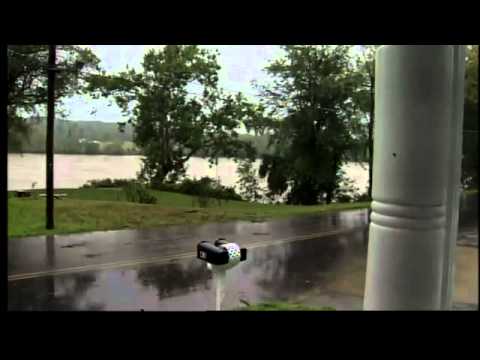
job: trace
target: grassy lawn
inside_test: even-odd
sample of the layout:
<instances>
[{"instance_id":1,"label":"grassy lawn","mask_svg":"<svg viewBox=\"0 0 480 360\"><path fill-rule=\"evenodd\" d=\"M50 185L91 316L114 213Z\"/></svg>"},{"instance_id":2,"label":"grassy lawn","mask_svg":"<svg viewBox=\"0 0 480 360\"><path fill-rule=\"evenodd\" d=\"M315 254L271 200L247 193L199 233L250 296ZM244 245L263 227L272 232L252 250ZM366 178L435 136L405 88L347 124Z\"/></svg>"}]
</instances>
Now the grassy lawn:
<instances>
[{"instance_id":1,"label":"grassy lawn","mask_svg":"<svg viewBox=\"0 0 480 360\"><path fill-rule=\"evenodd\" d=\"M250 305L237 310L244 311L329 311L336 309L332 307L318 307L306 306L301 304L281 302L277 302L273 303L262 303Z\"/></svg>"},{"instance_id":2,"label":"grassy lawn","mask_svg":"<svg viewBox=\"0 0 480 360\"><path fill-rule=\"evenodd\" d=\"M14 198L12 193L9 193L8 215L9 219L9 237L48 234L69 233L106 230L161 227L159 226L191 223L220 222L237 219L242 220L259 221L271 218L365 208L369 207L369 202L306 206L259 204L236 201L223 202L219 204L214 200L208 208L200 208L196 203L194 197L182 194L152 190L151 193L158 199L156 205L141 204L126 202L124 192L118 189L90 189L58 189L54 192L68 194L67 198L60 200L55 200L55 230L46 231L45 227L45 198L37 197L45 190L36 190L32 198Z\"/></svg>"}]
</instances>

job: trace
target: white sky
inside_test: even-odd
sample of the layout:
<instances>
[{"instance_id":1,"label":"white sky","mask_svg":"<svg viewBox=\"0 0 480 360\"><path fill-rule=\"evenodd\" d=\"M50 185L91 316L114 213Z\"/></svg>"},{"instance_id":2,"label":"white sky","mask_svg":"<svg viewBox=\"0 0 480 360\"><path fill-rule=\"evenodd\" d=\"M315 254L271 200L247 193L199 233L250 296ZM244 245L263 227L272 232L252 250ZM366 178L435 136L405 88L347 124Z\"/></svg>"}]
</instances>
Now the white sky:
<instances>
[{"instance_id":1,"label":"white sky","mask_svg":"<svg viewBox=\"0 0 480 360\"><path fill-rule=\"evenodd\" d=\"M251 83L253 79L262 84L269 79L263 70L269 62L282 56L283 51L276 45L200 45L201 47L219 51L218 61L221 68L219 75L219 86L229 92L235 93L240 91L251 100L255 99L256 92ZM72 120L84 120L114 122L126 120L113 100L105 99L93 99L88 96L75 96L64 100L64 108L67 112L66 118ZM124 70L127 66L139 69L144 55L149 49L161 47L163 45L84 45L91 48L101 61L100 66L108 72L118 72Z\"/></svg>"}]
</instances>

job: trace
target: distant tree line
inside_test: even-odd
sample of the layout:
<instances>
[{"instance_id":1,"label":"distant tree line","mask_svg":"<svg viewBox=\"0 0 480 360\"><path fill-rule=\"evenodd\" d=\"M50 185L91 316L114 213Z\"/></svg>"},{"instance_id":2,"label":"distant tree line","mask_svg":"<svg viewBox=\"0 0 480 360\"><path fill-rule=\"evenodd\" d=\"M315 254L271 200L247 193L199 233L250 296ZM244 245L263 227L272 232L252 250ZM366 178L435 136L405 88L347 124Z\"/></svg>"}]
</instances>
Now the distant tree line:
<instances>
[{"instance_id":1,"label":"distant tree line","mask_svg":"<svg viewBox=\"0 0 480 360\"><path fill-rule=\"evenodd\" d=\"M79 121L55 120L55 152L62 154L98 154L121 155L135 155L140 154L140 150L133 144L133 130L131 126L125 126L123 132L119 132L117 124L97 121ZM9 152L45 153L46 122L45 118L30 119L31 124L29 133L18 142L9 142Z\"/></svg>"},{"instance_id":2,"label":"distant tree line","mask_svg":"<svg viewBox=\"0 0 480 360\"><path fill-rule=\"evenodd\" d=\"M119 126L115 123L96 121L87 121L55 120L55 152L62 154L97 154L120 155L141 155L141 149L137 148L134 143L134 128L129 124L124 125L120 133ZM27 153L45 153L46 118L29 118L30 128L28 134L17 142L9 142L9 152L12 153L22 152ZM269 134L259 135L239 134L239 140L251 143L259 156L269 152L268 146ZM206 157L206 152L201 149L193 155L200 157ZM219 151L218 156L221 157L227 155Z\"/></svg>"}]
</instances>

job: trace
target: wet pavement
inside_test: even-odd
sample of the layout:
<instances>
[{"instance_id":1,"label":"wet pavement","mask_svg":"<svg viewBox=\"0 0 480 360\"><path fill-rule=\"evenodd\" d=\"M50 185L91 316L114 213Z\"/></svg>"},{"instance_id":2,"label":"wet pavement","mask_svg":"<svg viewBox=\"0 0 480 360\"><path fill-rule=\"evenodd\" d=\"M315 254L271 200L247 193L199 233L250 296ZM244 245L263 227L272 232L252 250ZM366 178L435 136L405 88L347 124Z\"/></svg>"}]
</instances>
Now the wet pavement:
<instances>
[{"instance_id":1,"label":"wet pavement","mask_svg":"<svg viewBox=\"0 0 480 360\"><path fill-rule=\"evenodd\" d=\"M110 231L68 235L42 236L25 238L9 239L8 276L30 273L43 272L59 269L85 267L94 267L100 264L109 264L117 262L129 262L147 258L156 260L191 254L195 251L197 243L203 240L213 241L220 237L226 238L230 241L245 245L291 239L314 234L322 235L329 232L343 232L365 227L367 222L367 213L364 209L312 216L301 216L265 222L238 221L215 224L171 226L158 229Z\"/></svg>"},{"instance_id":2,"label":"wet pavement","mask_svg":"<svg viewBox=\"0 0 480 360\"><path fill-rule=\"evenodd\" d=\"M27 310L213 310L215 297L211 272L207 270L204 262L192 257L163 264L134 265L111 270L91 271L18 280L9 282L9 308ZM223 309L229 309L241 306L240 300L251 302L288 300L297 294L316 288L327 290L339 281L341 274L347 273L356 266L351 260L361 259L366 252L364 241L366 233L356 232L348 235L330 236L318 239L297 241L281 245L272 245L260 246L249 250L247 261L229 271Z\"/></svg>"},{"instance_id":3,"label":"wet pavement","mask_svg":"<svg viewBox=\"0 0 480 360\"><path fill-rule=\"evenodd\" d=\"M228 272L223 310L241 307L243 302L274 301L288 301L320 306L332 306L339 310L362 310L368 234L367 227L367 211L359 210L339 213L286 219L260 223L238 222L197 226L179 226L155 230L121 231L78 235L13 239L9 240L9 280L8 303L9 310L118 310L137 311L141 310L182 311L212 310L215 306L215 294L212 276L203 262L195 258L194 250L198 241L225 237L249 248L248 260ZM463 201L460 222L461 229L457 249L455 308L459 310L478 309L478 203L476 196L473 200Z\"/></svg>"}]
</instances>

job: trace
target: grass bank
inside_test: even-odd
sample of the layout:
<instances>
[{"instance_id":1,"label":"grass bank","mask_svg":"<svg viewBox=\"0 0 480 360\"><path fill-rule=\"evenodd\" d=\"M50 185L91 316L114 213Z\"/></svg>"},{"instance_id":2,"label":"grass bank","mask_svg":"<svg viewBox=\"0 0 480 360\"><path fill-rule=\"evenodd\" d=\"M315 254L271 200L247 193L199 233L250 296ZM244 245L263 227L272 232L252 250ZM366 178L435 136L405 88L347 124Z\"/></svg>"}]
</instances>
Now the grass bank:
<instances>
[{"instance_id":1,"label":"grass bank","mask_svg":"<svg viewBox=\"0 0 480 360\"><path fill-rule=\"evenodd\" d=\"M219 202L215 200L206 208L199 207L193 196L169 192L149 190L157 199L157 205L131 203L126 201L123 191L115 188L104 189L100 188L80 189L57 189L55 193L66 193L67 197L61 200L55 200L55 229L47 231L45 227L45 199L37 196L45 190L36 190L30 198L13 198L13 193L9 193L8 213L9 223L8 233L11 237L51 234L60 234L92 231L160 227L160 226L192 223L219 222L234 220L261 221L272 218L322 213L365 208L369 207L369 202L333 204L327 205L305 206L262 204L251 203L239 201L225 201Z\"/></svg>"}]
</instances>

